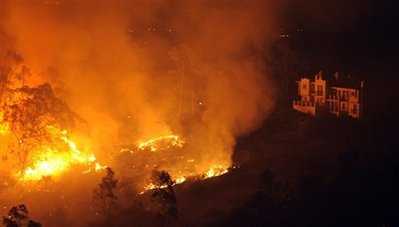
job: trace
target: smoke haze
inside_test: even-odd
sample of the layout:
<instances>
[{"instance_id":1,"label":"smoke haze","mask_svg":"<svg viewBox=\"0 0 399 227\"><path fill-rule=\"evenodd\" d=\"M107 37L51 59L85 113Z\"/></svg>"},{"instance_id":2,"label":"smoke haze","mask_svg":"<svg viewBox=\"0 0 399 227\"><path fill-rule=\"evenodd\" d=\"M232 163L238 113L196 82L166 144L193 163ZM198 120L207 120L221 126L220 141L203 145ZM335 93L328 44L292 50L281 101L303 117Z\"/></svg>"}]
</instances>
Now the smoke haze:
<instances>
[{"instance_id":1,"label":"smoke haze","mask_svg":"<svg viewBox=\"0 0 399 227\"><path fill-rule=\"evenodd\" d=\"M95 4L90 1L82 3L75 1L39 1L35 3L9 3L9 14L7 31L17 40L16 48L33 72L32 85L49 81L72 109L88 122L92 128L93 150L108 144L120 143L120 134L129 142L172 133L194 136L200 158L209 156L229 166L235 137L253 129L266 117L272 106L273 92L264 58L268 45L273 39L271 33L274 20L270 3L257 1L247 3L239 2L232 4L228 2L193 2L153 1L147 4L139 2L135 3L102 1ZM48 74L49 68L54 68L57 73Z\"/></svg>"},{"instance_id":2,"label":"smoke haze","mask_svg":"<svg viewBox=\"0 0 399 227\"><path fill-rule=\"evenodd\" d=\"M116 148L124 144L135 144L139 141L170 134L181 135L187 142L183 152L196 162L192 169L182 170L183 165L175 161L162 163L159 167L175 173L202 172L215 165L227 168L232 165L231 157L233 152L236 138L257 128L272 110L275 92L267 64L270 46L275 39L276 21L280 10L274 1L155 1L146 2L112 1L50 1L9 1L6 5L5 31L13 42L6 47L20 54L31 73L26 85L37 86L43 83L50 83L58 97L65 101L86 123L77 126L75 134L83 130L87 139L76 138L79 144L95 153L98 158L119 171L132 172L127 168L109 160L120 151ZM134 160L133 163L139 163L143 160Z\"/></svg>"}]
</instances>

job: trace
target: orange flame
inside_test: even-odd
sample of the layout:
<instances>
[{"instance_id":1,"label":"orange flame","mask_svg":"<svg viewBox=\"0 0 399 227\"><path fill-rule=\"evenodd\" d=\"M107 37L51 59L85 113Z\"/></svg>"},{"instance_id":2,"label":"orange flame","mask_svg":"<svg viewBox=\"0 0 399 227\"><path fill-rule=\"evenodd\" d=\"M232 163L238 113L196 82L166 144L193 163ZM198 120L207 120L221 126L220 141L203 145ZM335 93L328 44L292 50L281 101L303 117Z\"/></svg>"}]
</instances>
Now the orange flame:
<instances>
[{"instance_id":1,"label":"orange flame","mask_svg":"<svg viewBox=\"0 0 399 227\"><path fill-rule=\"evenodd\" d=\"M3 119L3 114L4 113L0 112L0 136L4 136L8 134L9 134L10 128L9 124L8 122L4 122Z\"/></svg>"},{"instance_id":2,"label":"orange flame","mask_svg":"<svg viewBox=\"0 0 399 227\"><path fill-rule=\"evenodd\" d=\"M141 142L138 143L138 148L141 150L150 150L151 152L155 152L159 150L165 150L171 147L176 147L180 148L184 145L185 141L178 136L176 135L164 135L166 136L161 136Z\"/></svg>"},{"instance_id":3,"label":"orange flame","mask_svg":"<svg viewBox=\"0 0 399 227\"><path fill-rule=\"evenodd\" d=\"M175 185L184 183L188 178L197 179L202 179L202 180L214 177L217 177L226 174L229 170L221 165L214 165L216 166L210 168L205 172L202 174L195 174L195 173L185 176L178 176L174 181L173 186ZM143 194L147 191L153 190L159 188L163 188L168 187L165 185L161 186L157 186L153 183L150 183L143 188L145 189L138 194Z\"/></svg>"},{"instance_id":4,"label":"orange flame","mask_svg":"<svg viewBox=\"0 0 399 227\"><path fill-rule=\"evenodd\" d=\"M57 176L68 170L72 165L76 164L80 164L89 166L93 165L96 160L94 154L85 153L81 152L75 143L68 136L66 130L61 131L57 128L49 125L49 129L54 136L59 136L58 138L66 145L68 149L66 151L58 150L52 147L45 147L40 150L34 159L35 160L31 166L27 167L23 173L19 173L21 181L37 181L49 176ZM97 162L94 169L97 171L99 171L105 168ZM88 170L83 172L86 173L91 171L91 166Z\"/></svg>"}]
</instances>

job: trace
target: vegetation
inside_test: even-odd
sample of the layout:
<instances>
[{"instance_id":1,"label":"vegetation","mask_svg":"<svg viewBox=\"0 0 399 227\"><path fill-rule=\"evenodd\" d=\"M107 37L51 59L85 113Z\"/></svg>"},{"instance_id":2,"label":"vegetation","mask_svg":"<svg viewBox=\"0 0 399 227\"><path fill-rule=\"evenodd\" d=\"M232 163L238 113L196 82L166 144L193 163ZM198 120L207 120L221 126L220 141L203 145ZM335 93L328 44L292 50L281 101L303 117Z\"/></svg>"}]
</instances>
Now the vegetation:
<instances>
[{"instance_id":1,"label":"vegetation","mask_svg":"<svg viewBox=\"0 0 399 227\"><path fill-rule=\"evenodd\" d=\"M171 178L168 172L164 171L154 171L153 175L152 182L155 186L155 188L151 196L157 207L156 217L160 224L165 224L177 219L178 217L177 202L174 191L173 186L175 182Z\"/></svg>"},{"instance_id":2,"label":"vegetation","mask_svg":"<svg viewBox=\"0 0 399 227\"><path fill-rule=\"evenodd\" d=\"M105 212L110 209L112 208L116 208L116 204L117 196L116 196L114 191L118 183L118 179L115 179L115 174L113 170L109 167L108 167L104 170L106 170L106 176L103 177L100 184L99 184L97 188L93 190L93 197L95 201L98 205L100 212Z\"/></svg>"},{"instance_id":3,"label":"vegetation","mask_svg":"<svg viewBox=\"0 0 399 227\"><path fill-rule=\"evenodd\" d=\"M27 208L23 203L19 205L11 208L8 213L4 218L3 216L3 224L7 227L40 227L43 226L39 223L29 219L28 214L29 213Z\"/></svg>"}]
</instances>

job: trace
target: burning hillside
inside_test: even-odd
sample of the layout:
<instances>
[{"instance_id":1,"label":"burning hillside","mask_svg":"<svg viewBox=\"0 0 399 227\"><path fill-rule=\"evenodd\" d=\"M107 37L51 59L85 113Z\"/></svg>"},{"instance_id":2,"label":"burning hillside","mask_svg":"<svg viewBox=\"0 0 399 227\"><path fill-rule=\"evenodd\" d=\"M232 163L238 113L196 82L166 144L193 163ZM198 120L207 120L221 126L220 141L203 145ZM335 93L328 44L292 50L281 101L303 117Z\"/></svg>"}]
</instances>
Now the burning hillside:
<instances>
[{"instance_id":1,"label":"burning hillside","mask_svg":"<svg viewBox=\"0 0 399 227\"><path fill-rule=\"evenodd\" d=\"M63 102L55 97L49 84L45 84L31 88L27 86L15 87L15 79L12 74L15 73L11 71L6 80L2 81L3 87L0 103L0 123L2 143L1 155L3 158L2 166L6 166L7 172L21 181L37 181L47 177L54 177L68 170L73 164L90 165L95 164L96 159L93 153L87 153L80 151L76 144L69 137L67 129L72 127L77 117Z\"/></svg>"},{"instance_id":2,"label":"burning hillside","mask_svg":"<svg viewBox=\"0 0 399 227\"><path fill-rule=\"evenodd\" d=\"M0 98L0 150L2 171L1 175L6 181L0 189L0 193L7 194L7 207L13 200L35 204L35 196L29 196L39 184L41 192L53 193L53 202L61 210L70 212L73 220L80 218L81 213L69 211L71 206L80 211L92 199L84 195L97 185L105 169L119 180L117 190L125 199L118 205L133 206L125 203L144 191L156 188L150 179L153 171L166 171L171 178L169 187L184 182L188 179L199 180L226 174L233 165L231 158L237 137L255 129L272 109L273 91L263 57L271 40L267 35L272 29L262 25L269 23L263 16L268 3L262 2L264 9L255 4L234 5L227 9L220 8L220 4L181 4L156 1L149 5L138 3L100 1L96 4L68 1L24 3L9 1L2 10L5 18L1 25L2 43L1 53ZM47 205L41 212L45 217L53 205Z\"/></svg>"},{"instance_id":3,"label":"burning hillside","mask_svg":"<svg viewBox=\"0 0 399 227\"><path fill-rule=\"evenodd\" d=\"M79 165L85 168L84 173L94 170L99 171L103 167L98 163L94 154L89 152L82 152L74 141L69 138L67 128L73 128L74 121L79 120L75 113L71 111L65 103L55 97L50 85L45 84L32 88L26 86L11 88L12 81L6 80L1 103L0 121L1 135L3 139L2 146L7 147L2 152L4 163L11 175L16 177L20 181L39 181L49 177L53 179L75 165ZM178 183L183 182L186 177L197 176L204 178L212 177L225 173L228 166L211 166L204 172L194 172L195 160L184 158L182 150L185 141L177 135L166 135L139 142L133 149L137 152L141 151L144 155L129 157L134 162L139 160L143 163L145 171L140 174L148 173L155 168L171 169ZM166 164L180 165L175 162L182 162L186 165L180 171L174 171ZM133 150L122 149L121 152L133 153ZM146 152L158 152L155 156ZM165 151L171 153L161 153ZM144 178L149 176L143 175Z\"/></svg>"},{"instance_id":4,"label":"burning hillside","mask_svg":"<svg viewBox=\"0 0 399 227\"><path fill-rule=\"evenodd\" d=\"M68 129L73 129L75 121L82 121L79 117L69 109L65 103L56 98L50 85L44 84L32 88L25 85L18 87L17 82L27 76L24 72L16 72L11 70L3 83L3 91L1 99L0 125L3 149L1 154L5 160L2 164L17 181L30 182L59 177L69 169L79 165L83 173L102 170L103 166L98 162L94 152L82 151L74 141L68 136ZM187 151L183 149L185 140L176 135L165 135L138 142L133 149L123 149L119 152L143 153L129 157L130 161L134 163L142 163L142 166L130 166L139 174L135 176L146 180L153 169L160 168L170 171L177 183L183 183L187 177L209 178L225 173L229 167L215 164L199 168L194 159L189 154L184 157ZM19 74L21 78L15 79L15 74ZM144 189L152 189L147 184ZM26 67L21 67L26 71ZM118 154L112 156L118 157Z\"/></svg>"}]
</instances>

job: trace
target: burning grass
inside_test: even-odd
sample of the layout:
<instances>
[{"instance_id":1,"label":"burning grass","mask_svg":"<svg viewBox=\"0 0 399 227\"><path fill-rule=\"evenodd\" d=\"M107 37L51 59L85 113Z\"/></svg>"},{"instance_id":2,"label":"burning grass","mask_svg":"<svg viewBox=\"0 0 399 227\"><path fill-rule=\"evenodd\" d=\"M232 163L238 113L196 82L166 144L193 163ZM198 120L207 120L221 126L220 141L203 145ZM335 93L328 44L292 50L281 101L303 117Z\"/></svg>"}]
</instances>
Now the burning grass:
<instances>
[{"instance_id":1,"label":"burning grass","mask_svg":"<svg viewBox=\"0 0 399 227\"><path fill-rule=\"evenodd\" d=\"M101 170L100 163L96 162L96 158L93 153L89 153L81 152L73 141L68 138L68 135L66 130L61 131L57 128L49 127L49 131L50 129L55 139L58 137L57 142L60 149L53 147L49 146L41 147L39 151L35 152L36 154L32 159L32 164L23 171L18 174L21 181L37 181L42 179L46 177L54 177L59 175L68 170L73 165L83 165L89 169L85 171L85 173L92 170L90 169Z\"/></svg>"},{"instance_id":2,"label":"burning grass","mask_svg":"<svg viewBox=\"0 0 399 227\"><path fill-rule=\"evenodd\" d=\"M171 134L173 135L168 135L156 137L148 140L147 141L143 141L138 143L138 148L141 150L150 150L148 151L154 152L168 149L172 147L176 147L179 148L183 147L183 146L185 142L181 137Z\"/></svg>"},{"instance_id":3,"label":"burning grass","mask_svg":"<svg viewBox=\"0 0 399 227\"><path fill-rule=\"evenodd\" d=\"M85 152L81 151L76 144L70 137L67 130L64 128L71 124L75 114L60 100L55 97L50 86L47 83L38 87L32 88L25 86L14 88L7 87L1 98L0 121L0 134L2 142L1 153L5 160L12 163L6 166L12 169L11 173L20 181L26 182L31 181L39 181L47 177L57 177L68 170L74 165L81 165L91 169L101 169L93 153Z\"/></svg>"},{"instance_id":4,"label":"burning grass","mask_svg":"<svg viewBox=\"0 0 399 227\"><path fill-rule=\"evenodd\" d=\"M11 157L15 164L13 170L16 180L22 182L35 182L50 177L54 179L60 178L63 174L76 166L83 169L83 174L104 169L106 167L98 162L94 152L82 151L74 140L70 138L69 132L65 129L75 117L68 107L55 97L50 86L46 84L35 88L23 87L7 90L1 101L0 122L0 135L11 149L12 155L2 148L2 155ZM176 184L182 183L189 179L204 179L219 176L227 172L228 166L218 165L203 166L199 167L194 158L190 156L185 148L186 141L180 136L173 134L169 134L148 139L137 143L134 149L139 153L144 152L139 156L130 156L134 163L144 163L141 168L146 171L139 171L140 179L145 179L153 169L162 168L171 172ZM150 190L154 188L151 184L143 186L144 190ZM171 163L177 163L175 168L171 168Z\"/></svg>"}]
</instances>

